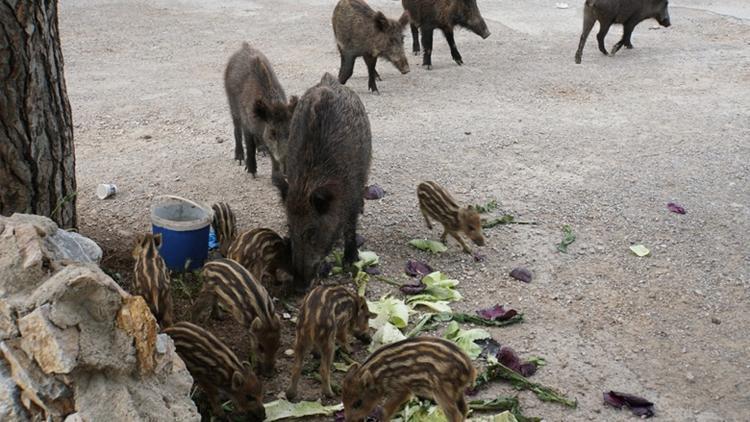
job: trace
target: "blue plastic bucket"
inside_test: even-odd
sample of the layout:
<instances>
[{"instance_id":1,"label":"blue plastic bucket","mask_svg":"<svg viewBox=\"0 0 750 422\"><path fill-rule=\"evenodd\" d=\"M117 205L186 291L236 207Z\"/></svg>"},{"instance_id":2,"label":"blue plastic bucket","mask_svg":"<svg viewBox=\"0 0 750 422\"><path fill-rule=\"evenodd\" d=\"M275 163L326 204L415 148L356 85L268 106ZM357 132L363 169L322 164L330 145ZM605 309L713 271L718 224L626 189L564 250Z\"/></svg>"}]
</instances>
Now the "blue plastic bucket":
<instances>
[{"instance_id":1,"label":"blue plastic bucket","mask_svg":"<svg viewBox=\"0 0 750 422\"><path fill-rule=\"evenodd\" d=\"M202 267L208 253L208 241L212 212L206 208L192 201L177 196L166 195L155 198L152 204L151 211L152 230L154 234L161 233L162 237L162 245L160 249L160 253L169 269L175 271L195 270Z\"/></svg>"}]
</instances>

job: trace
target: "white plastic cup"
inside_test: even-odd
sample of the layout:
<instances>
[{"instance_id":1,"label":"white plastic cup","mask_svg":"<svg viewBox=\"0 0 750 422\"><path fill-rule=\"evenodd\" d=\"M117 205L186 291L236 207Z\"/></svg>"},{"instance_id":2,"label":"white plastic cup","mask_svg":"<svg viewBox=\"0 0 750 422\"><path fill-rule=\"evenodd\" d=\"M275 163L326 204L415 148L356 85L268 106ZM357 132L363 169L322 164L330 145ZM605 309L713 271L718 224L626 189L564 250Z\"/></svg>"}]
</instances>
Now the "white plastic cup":
<instances>
[{"instance_id":1,"label":"white plastic cup","mask_svg":"<svg viewBox=\"0 0 750 422\"><path fill-rule=\"evenodd\" d=\"M99 199L103 200L116 194L117 193L117 189L116 185L112 184L99 184L96 191L96 194Z\"/></svg>"}]
</instances>

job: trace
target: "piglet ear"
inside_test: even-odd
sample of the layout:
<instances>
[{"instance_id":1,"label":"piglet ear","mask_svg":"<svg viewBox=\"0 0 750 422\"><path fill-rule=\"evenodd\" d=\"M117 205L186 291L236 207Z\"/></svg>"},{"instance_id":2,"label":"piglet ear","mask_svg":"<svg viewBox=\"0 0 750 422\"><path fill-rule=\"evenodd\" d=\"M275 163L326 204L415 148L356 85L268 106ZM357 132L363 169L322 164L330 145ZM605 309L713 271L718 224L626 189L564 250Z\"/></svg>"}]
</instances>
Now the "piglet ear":
<instances>
[{"instance_id":1,"label":"piglet ear","mask_svg":"<svg viewBox=\"0 0 750 422\"><path fill-rule=\"evenodd\" d=\"M251 331L255 332L259 330L262 326L262 322L259 317L257 317L252 321L251 326Z\"/></svg>"},{"instance_id":2,"label":"piglet ear","mask_svg":"<svg viewBox=\"0 0 750 422\"><path fill-rule=\"evenodd\" d=\"M360 376L361 384L364 390L366 391L374 389L375 385L375 381L373 376L371 372L366 369L361 372Z\"/></svg>"},{"instance_id":3,"label":"piglet ear","mask_svg":"<svg viewBox=\"0 0 750 422\"><path fill-rule=\"evenodd\" d=\"M334 194L329 188L325 186L321 186L314 190L310 196L310 200L311 204L319 215L323 215L327 213L330 208L334 198Z\"/></svg>"},{"instance_id":4,"label":"piglet ear","mask_svg":"<svg viewBox=\"0 0 750 422\"><path fill-rule=\"evenodd\" d=\"M387 31L389 25L388 20L382 12L377 12L377 13L374 18L375 24L376 29L381 32L386 32L386 29Z\"/></svg>"},{"instance_id":5,"label":"piglet ear","mask_svg":"<svg viewBox=\"0 0 750 422\"><path fill-rule=\"evenodd\" d=\"M234 371L231 378L231 386L233 391L237 391L241 389L241 388L244 383L244 376L238 371Z\"/></svg>"},{"instance_id":6,"label":"piglet ear","mask_svg":"<svg viewBox=\"0 0 750 422\"><path fill-rule=\"evenodd\" d=\"M162 234L160 233L158 233L153 236L154 242L155 245L157 249L161 247L162 243Z\"/></svg>"}]
</instances>

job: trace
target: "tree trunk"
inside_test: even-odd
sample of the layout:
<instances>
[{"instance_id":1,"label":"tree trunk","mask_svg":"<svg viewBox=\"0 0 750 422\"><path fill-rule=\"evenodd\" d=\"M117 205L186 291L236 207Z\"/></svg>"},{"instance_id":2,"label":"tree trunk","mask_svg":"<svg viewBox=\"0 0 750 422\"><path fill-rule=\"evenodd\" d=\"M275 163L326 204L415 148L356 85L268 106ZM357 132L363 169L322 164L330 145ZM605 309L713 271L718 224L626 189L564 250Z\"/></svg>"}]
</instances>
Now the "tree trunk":
<instances>
[{"instance_id":1,"label":"tree trunk","mask_svg":"<svg viewBox=\"0 0 750 422\"><path fill-rule=\"evenodd\" d=\"M30 213L49 216L65 229L77 225L75 201L76 185L72 121L63 72L63 61L58 30L57 0L0 0L0 125L0 214L9 215L15 212Z\"/></svg>"}]
</instances>

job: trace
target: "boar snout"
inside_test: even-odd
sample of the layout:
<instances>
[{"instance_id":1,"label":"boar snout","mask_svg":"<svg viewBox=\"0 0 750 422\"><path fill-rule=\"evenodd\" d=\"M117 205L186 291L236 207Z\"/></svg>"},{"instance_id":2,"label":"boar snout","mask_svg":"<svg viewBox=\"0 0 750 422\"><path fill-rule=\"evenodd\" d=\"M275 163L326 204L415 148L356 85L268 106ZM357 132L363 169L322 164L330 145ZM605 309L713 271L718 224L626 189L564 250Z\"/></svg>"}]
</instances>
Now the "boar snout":
<instances>
[{"instance_id":1,"label":"boar snout","mask_svg":"<svg viewBox=\"0 0 750 422\"><path fill-rule=\"evenodd\" d=\"M372 341L371 337L368 333L364 333L362 334L355 334L355 338L361 342L362 344L369 345Z\"/></svg>"},{"instance_id":2,"label":"boar snout","mask_svg":"<svg viewBox=\"0 0 750 422\"><path fill-rule=\"evenodd\" d=\"M480 236L472 238L472 241L478 246L485 246L485 239L483 236Z\"/></svg>"},{"instance_id":3,"label":"boar snout","mask_svg":"<svg viewBox=\"0 0 750 422\"><path fill-rule=\"evenodd\" d=\"M484 39L488 38L491 34L491 33L486 27L482 34L479 35Z\"/></svg>"},{"instance_id":4,"label":"boar snout","mask_svg":"<svg viewBox=\"0 0 750 422\"><path fill-rule=\"evenodd\" d=\"M407 60L404 59L403 61L398 61L396 64L397 69L402 73L400 74L406 74L410 72L410 68Z\"/></svg>"},{"instance_id":5,"label":"boar snout","mask_svg":"<svg viewBox=\"0 0 750 422\"><path fill-rule=\"evenodd\" d=\"M660 19L658 22L661 26L666 27L670 27L671 25L671 23L669 17L665 18L667 19Z\"/></svg>"}]
</instances>

